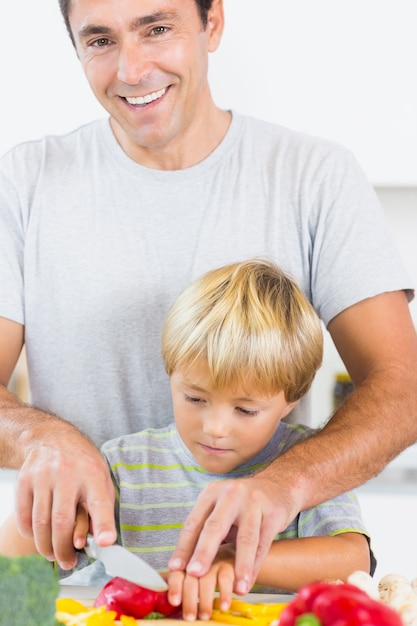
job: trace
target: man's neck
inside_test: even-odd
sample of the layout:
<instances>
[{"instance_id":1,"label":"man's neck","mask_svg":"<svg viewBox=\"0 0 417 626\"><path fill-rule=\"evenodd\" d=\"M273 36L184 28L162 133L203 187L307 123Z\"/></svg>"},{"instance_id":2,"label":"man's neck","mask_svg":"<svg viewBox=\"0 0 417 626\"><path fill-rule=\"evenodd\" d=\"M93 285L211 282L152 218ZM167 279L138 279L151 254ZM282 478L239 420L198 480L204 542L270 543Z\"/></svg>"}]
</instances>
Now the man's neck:
<instances>
[{"instance_id":1,"label":"man's neck","mask_svg":"<svg viewBox=\"0 0 417 626\"><path fill-rule=\"evenodd\" d=\"M141 165L153 169L171 171L189 168L204 160L214 151L224 138L229 128L232 117L230 112L214 107L206 117L195 127L178 139L174 139L159 146L146 147L132 143L114 119L110 120L112 130L119 144L129 157Z\"/></svg>"}]
</instances>

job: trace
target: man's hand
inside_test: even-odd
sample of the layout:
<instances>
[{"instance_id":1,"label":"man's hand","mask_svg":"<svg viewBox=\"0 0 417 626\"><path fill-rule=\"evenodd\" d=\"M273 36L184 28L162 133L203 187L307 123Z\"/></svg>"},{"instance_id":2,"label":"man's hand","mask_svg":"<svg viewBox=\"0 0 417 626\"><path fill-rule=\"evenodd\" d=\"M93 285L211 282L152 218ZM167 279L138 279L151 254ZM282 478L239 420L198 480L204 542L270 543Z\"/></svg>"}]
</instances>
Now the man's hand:
<instances>
[{"instance_id":1,"label":"man's hand","mask_svg":"<svg viewBox=\"0 0 417 626\"><path fill-rule=\"evenodd\" d=\"M219 549L220 544L226 539L230 540L230 530L234 528L235 534L236 551L234 592L243 595L249 592L276 534L287 527L298 513L297 502L288 502L288 495L284 488L281 500L278 485L264 475L242 479L211 482L201 493L181 532L177 547L169 563L170 571L185 570L189 574L198 578L207 573Z\"/></svg>"},{"instance_id":2,"label":"man's hand","mask_svg":"<svg viewBox=\"0 0 417 626\"><path fill-rule=\"evenodd\" d=\"M91 521L92 531L96 540L99 545L111 545L116 539L114 516L114 490L106 463L98 450L79 431L63 422L56 422L53 417L48 432L41 440L33 442L18 475L16 497L16 517L19 530L23 536L33 536L38 552L50 560L56 560L63 569L70 569L76 565L76 556L73 544L77 536L76 548L84 548L82 534L78 529L74 535L80 503L84 507Z\"/></svg>"}]
</instances>

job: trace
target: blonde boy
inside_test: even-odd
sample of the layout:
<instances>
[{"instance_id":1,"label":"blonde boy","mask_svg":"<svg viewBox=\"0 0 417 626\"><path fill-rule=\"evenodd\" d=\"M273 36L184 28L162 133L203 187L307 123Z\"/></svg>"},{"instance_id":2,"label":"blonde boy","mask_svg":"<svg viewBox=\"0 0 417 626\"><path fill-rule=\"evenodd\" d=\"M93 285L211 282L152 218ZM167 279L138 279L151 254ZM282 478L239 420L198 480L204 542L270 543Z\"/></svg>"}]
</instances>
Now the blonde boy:
<instances>
[{"instance_id":1,"label":"blonde boy","mask_svg":"<svg viewBox=\"0 0 417 626\"><path fill-rule=\"evenodd\" d=\"M279 455L311 434L311 429L282 421L310 387L322 359L322 334L320 322L311 305L292 279L271 262L255 259L226 266L209 272L194 282L181 293L169 311L162 334L162 354L171 385L175 422L163 429L149 429L106 442L102 450L108 462L117 491L116 517L120 542L161 571L166 570L180 530L198 498L203 498L212 481L233 479L252 475L270 463ZM299 514L285 532L277 536L259 573L257 584L265 589L295 591L302 585L316 579L344 579L355 569L372 570L374 565L358 503L353 493L347 493ZM210 617L214 592L218 586L223 607L229 606L234 583L234 539L231 533L225 540L209 572L200 578L178 571L167 574L171 603L182 605L185 619ZM253 519L258 515L257 502L253 501ZM155 412L159 401L155 397Z\"/></svg>"}]
</instances>

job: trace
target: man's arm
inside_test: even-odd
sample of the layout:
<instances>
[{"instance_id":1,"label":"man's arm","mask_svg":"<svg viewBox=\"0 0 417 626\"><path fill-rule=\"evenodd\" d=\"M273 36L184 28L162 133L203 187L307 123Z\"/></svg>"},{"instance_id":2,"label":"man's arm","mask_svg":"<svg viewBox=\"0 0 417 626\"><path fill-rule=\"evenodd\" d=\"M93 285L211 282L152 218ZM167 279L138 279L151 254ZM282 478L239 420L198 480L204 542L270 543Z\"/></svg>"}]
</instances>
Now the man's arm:
<instances>
[{"instance_id":1,"label":"man's arm","mask_svg":"<svg viewBox=\"0 0 417 626\"><path fill-rule=\"evenodd\" d=\"M232 481L213 482L203 490L181 533L177 548L170 562L171 569L185 569L197 576L205 574L214 558L219 546L231 527L237 527L236 581L235 588L236 593L247 593L257 574L276 533L283 531L299 512L361 484L380 472L388 462L417 439L417 340L405 294L401 291L375 296L346 309L331 321L329 329L336 346L356 386L355 391L335 414L321 432L287 451L267 468L253 477Z\"/></svg>"},{"instance_id":2,"label":"man's arm","mask_svg":"<svg viewBox=\"0 0 417 626\"><path fill-rule=\"evenodd\" d=\"M112 544L116 539L114 516L114 493L111 480L105 461L96 447L73 426L55 416L25 405L7 390L7 386L23 346L24 330L21 324L0 317L0 466L19 470L16 494L16 516L19 530L25 537L33 536L38 551L49 559L58 561L62 567L69 568L75 565L76 560L72 540L78 502L84 502L90 516L94 535L101 545Z\"/></svg>"}]
</instances>

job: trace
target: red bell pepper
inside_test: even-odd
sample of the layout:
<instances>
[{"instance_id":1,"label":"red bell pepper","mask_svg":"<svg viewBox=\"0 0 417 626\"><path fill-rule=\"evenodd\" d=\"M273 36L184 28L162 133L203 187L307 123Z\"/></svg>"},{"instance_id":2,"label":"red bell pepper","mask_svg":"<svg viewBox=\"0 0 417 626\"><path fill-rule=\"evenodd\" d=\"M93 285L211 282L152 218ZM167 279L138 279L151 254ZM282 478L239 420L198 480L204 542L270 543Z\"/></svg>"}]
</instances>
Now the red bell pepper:
<instances>
[{"instance_id":1,"label":"red bell pepper","mask_svg":"<svg viewBox=\"0 0 417 626\"><path fill-rule=\"evenodd\" d=\"M400 616L397 612L380 601L372 599L366 594L357 594L357 588L352 589L345 586L347 585L340 585L327 590L315 598L312 608L312 612L318 617L323 626L333 626L337 624L340 626L349 626L353 624L356 626L402 626L402 620Z\"/></svg>"},{"instance_id":2,"label":"red bell pepper","mask_svg":"<svg viewBox=\"0 0 417 626\"><path fill-rule=\"evenodd\" d=\"M121 578L115 577L108 582L103 588L94 603L95 607L105 606L108 610L117 611L117 620L122 615L126 615L138 619L143 618L153 612L168 616L178 610L178 607L174 607L168 602L167 591L161 592L147 589Z\"/></svg>"},{"instance_id":3,"label":"red bell pepper","mask_svg":"<svg viewBox=\"0 0 417 626\"><path fill-rule=\"evenodd\" d=\"M296 618L307 613L313 613L312 609L315 599L328 589L338 588L340 585L331 583L321 582L313 582L302 587L292 602L285 608L280 617L280 626L294 626L296 623ZM343 586L347 589L350 588L365 597L368 597L366 593L357 587L347 583Z\"/></svg>"},{"instance_id":4,"label":"red bell pepper","mask_svg":"<svg viewBox=\"0 0 417 626\"><path fill-rule=\"evenodd\" d=\"M401 616L395 611L381 602L370 598L365 592L354 585L346 583L342 584L323 583L317 582L302 587L294 600L284 609L280 617L280 626L297 626L298 623L302 623L301 616L308 614L314 615L322 626L402 626Z\"/></svg>"}]
</instances>

